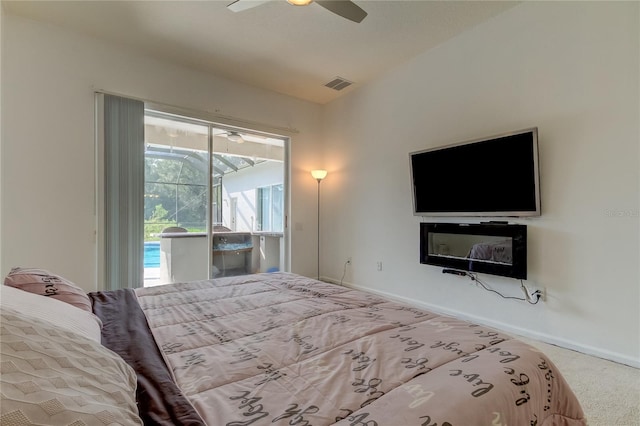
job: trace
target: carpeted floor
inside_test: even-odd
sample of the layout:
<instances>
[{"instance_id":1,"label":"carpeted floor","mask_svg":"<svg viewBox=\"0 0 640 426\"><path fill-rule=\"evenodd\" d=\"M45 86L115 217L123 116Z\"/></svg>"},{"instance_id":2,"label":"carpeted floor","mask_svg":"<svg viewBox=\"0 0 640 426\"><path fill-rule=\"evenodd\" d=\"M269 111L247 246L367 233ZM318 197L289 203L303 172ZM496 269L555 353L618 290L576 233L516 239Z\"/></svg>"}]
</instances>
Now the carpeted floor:
<instances>
[{"instance_id":1,"label":"carpeted floor","mask_svg":"<svg viewBox=\"0 0 640 426\"><path fill-rule=\"evenodd\" d=\"M541 350L553 361L572 388L582 405L590 426L640 426L640 369L635 368L540 342L520 337L520 339Z\"/></svg>"}]
</instances>

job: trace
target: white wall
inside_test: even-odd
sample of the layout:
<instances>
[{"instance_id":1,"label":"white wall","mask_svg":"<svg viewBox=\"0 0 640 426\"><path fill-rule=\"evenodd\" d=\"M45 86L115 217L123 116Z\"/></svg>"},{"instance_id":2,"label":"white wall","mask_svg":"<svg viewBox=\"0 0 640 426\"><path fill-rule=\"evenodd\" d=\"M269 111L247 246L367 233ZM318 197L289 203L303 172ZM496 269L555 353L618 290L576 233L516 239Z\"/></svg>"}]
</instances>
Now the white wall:
<instances>
[{"instance_id":1,"label":"white wall","mask_svg":"<svg viewBox=\"0 0 640 426\"><path fill-rule=\"evenodd\" d=\"M273 161L269 161L223 176L223 214L224 226L231 228L230 218L231 216L230 212L231 198L237 198L236 215L236 231L246 231L251 232L256 231L257 209L256 200L257 202L257 188L280 184L283 184L284 172L284 166L282 162Z\"/></svg>"},{"instance_id":2,"label":"white wall","mask_svg":"<svg viewBox=\"0 0 640 426\"><path fill-rule=\"evenodd\" d=\"M372 85L366 86L326 106L324 166L330 172L323 183L322 236L322 276L340 280L347 257L354 257L344 281L376 291L388 293L423 303L442 312L457 313L478 321L620 361L640 367L639 184L639 4L635 2L526 2L412 60ZM537 305L502 299L471 284L467 279L443 275L440 268L419 264L419 218L412 216L408 152L535 126L539 128L541 167L542 217L513 221L529 225L529 285L547 289L548 301ZM492 287L508 295L523 296L518 281L484 275ZM383 271L376 271L376 261L383 261Z\"/></svg>"},{"instance_id":3,"label":"white wall","mask_svg":"<svg viewBox=\"0 0 640 426\"><path fill-rule=\"evenodd\" d=\"M3 37L4 29L4 5L0 2L0 188L2 188L3 165L2 152L3 154L2 136L3 132L2 125L2 74L3 62L2 58L3 54L4 36ZM3 232L2 209L0 208L0 242L3 240ZM0 243L0 266L3 258L2 244ZM4 190L0 194L0 206L2 205L3 194Z\"/></svg>"},{"instance_id":4,"label":"white wall","mask_svg":"<svg viewBox=\"0 0 640 426\"><path fill-rule=\"evenodd\" d=\"M200 73L134 53L125 47L114 45L5 13L3 18L2 83L2 119L3 125L2 166L2 257L0 265L3 277L12 266L29 266L46 268L63 275L90 291L96 290L95 228L94 91L98 89L194 110L211 112L275 126L297 128L300 133L292 135L291 189L292 193L291 221L297 227L292 239L292 271L312 276L315 270L315 182L307 172L318 165L313 162L318 155L315 144L319 138L320 106Z\"/></svg>"}]
</instances>

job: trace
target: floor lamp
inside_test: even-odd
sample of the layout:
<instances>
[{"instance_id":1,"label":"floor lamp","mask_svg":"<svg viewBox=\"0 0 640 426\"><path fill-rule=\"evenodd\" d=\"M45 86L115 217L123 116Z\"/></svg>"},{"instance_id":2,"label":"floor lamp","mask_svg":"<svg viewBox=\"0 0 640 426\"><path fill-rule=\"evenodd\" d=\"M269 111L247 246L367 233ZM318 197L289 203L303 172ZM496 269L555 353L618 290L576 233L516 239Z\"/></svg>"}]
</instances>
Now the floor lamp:
<instances>
[{"instance_id":1,"label":"floor lamp","mask_svg":"<svg viewBox=\"0 0 640 426\"><path fill-rule=\"evenodd\" d=\"M320 280L320 185L321 181L325 178L327 174L327 170L312 170L311 173L312 177L317 180L318 184L317 197L317 208L318 212L317 217L317 263L317 279Z\"/></svg>"}]
</instances>

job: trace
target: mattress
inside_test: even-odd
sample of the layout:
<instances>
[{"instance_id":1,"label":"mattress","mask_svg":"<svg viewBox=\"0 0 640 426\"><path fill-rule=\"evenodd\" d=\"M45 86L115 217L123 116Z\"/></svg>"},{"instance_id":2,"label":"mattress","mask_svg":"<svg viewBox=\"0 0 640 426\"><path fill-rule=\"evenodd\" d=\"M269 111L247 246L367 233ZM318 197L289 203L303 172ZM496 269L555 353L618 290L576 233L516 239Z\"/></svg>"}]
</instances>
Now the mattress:
<instances>
[{"instance_id":1,"label":"mattress","mask_svg":"<svg viewBox=\"0 0 640 426\"><path fill-rule=\"evenodd\" d=\"M138 378L138 404L144 424L274 425L568 425L587 425L579 402L554 364L536 349L497 330L363 292L287 273L267 273L112 292L91 293L95 312L103 320L103 344L120 354L136 371Z\"/></svg>"}]
</instances>

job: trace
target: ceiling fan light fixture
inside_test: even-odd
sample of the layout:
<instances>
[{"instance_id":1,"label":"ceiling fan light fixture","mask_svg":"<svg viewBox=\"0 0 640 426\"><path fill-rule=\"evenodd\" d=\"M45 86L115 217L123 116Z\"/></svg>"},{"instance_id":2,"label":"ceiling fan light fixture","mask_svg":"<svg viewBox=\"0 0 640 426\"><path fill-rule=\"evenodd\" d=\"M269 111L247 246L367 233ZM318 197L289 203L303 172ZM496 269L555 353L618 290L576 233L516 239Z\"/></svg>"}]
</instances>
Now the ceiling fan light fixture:
<instances>
[{"instance_id":1,"label":"ceiling fan light fixture","mask_svg":"<svg viewBox=\"0 0 640 426\"><path fill-rule=\"evenodd\" d=\"M288 3L292 5L299 6L306 6L313 2L313 0L287 0Z\"/></svg>"},{"instance_id":2,"label":"ceiling fan light fixture","mask_svg":"<svg viewBox=\"0 0 640 426\"><path fill-rule=\"evenodd\" d=\"M233 132L233 131L228 133L227 138L229 141L234 142L240 144L244 142L245 141L243 137L237 132Z\"/></svg>"}]
</instances>

